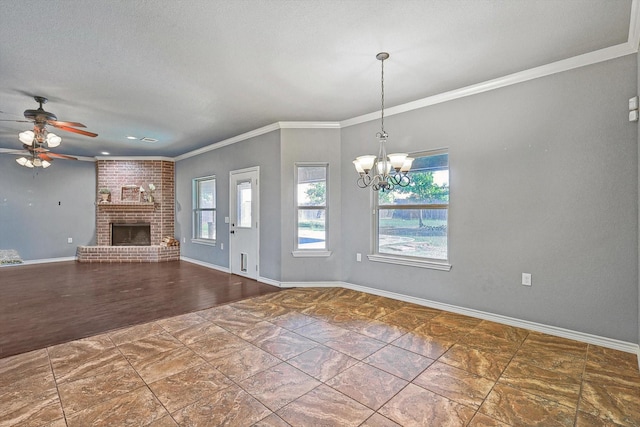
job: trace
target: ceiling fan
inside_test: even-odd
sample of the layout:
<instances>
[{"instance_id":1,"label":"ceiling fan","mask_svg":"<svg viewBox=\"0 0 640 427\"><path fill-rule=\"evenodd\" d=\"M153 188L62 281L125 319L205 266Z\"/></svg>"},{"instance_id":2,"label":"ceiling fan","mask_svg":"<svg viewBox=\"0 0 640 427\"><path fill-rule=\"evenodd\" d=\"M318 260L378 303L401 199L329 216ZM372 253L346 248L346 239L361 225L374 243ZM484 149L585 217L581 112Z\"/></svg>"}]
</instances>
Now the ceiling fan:
<instances>
[{"instance_id":1,"label":"ceiling fan","mask_svg":"<svg viewBox=\"0 0 640 427\"><path fill-rule=\"evenodd\" d=\"M13 154L24 154L28 157L23 157L16 159L19 164L26 167L42 167L44 168L49 167L53 158L57 158L77 160L75 157L53 153L48 149L58 147L62 141L62 138L53 133L49 132L45 126L49 125L62 130L90 137L94 137L99 136L95 133L76 128L86 128L84 124L76 122L58 121L55 114L45 111L42 106L47 102L47 98L39 96L34 96L35 101L39 103L39 109L28 109L24 111L24 116L26 120L0 120L3 121L26 122L24 123L34 122L33 130L24 131L19 134L19 139L23 144L24 151L18 150L8 153Z\"/></svg>"},{"instance_id":2,"label":"ceiling fan","mask_svg":"<svg viewBox=\"0 0 640 427\"><path fill-rule=\"evenodd\" d=\"M78 159L75 157L51 152L47 149L41 146L34 147L24 144L24 150L5 151L6 154L23 155L16 160L16 162L21 165L30 168L39 167L46 168L50 166L54 158L74 160Z\"/></svg>"}]
</instances>

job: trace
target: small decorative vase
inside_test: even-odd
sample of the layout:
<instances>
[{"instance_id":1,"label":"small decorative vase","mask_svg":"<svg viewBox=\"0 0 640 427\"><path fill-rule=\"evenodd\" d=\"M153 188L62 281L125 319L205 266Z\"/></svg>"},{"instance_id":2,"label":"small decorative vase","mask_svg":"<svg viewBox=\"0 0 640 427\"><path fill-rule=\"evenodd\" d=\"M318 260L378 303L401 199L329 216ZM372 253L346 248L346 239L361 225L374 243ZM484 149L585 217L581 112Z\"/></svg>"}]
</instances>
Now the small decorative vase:
<instances>
[{"instance_id":1,"label":"small decorative vase","mask_svg":"<svg viewBox=\"0 0 640 427\"><path fill-rule=\"evenodd\" d=\"M100 194L101 198L102 203L103 202L107 202L109 197L109 196L108 192L107 194L102 193Z\"/></svg>"},{"instance_id":2,"label":"small decorative vase","mask_svg":"<svg viewBox=\"0 0 640 427\"><path fill-rule=\"evenodd\" d=\"M148 195L148 201L152 203L154 202L154 200L153 195Z\"/></svg>"}]
</instances>

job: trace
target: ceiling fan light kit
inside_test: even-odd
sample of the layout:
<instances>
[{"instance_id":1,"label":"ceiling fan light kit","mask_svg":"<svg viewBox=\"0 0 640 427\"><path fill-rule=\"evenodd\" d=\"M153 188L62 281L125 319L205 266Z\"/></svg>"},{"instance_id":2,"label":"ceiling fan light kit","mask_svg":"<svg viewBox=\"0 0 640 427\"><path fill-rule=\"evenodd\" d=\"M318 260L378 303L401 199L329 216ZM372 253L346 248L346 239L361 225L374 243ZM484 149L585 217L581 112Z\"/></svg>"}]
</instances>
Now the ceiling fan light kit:
<instances>
[{"instance_id":1,"label":"ceiling fan light kit","mask_svg":"<svg viewBox=\"0 0 640 427\"><path fill-rule=\"evenodd\" d=\"M28 159L24 157L21 157L15 160L20 165L29 168L40 167L44 168L48 168L51 164L51 163L45 160L41 160L41 159L37 157L33 157L32 159Z\"/></svg>"},{"instance_id":2,"label":"ceiling fan light kit","mask_svg":"<svg viewBox=\"0 0 640 427\"><path fill-rule=\"evenodd\" d=\"M28 109L24 111L24 117L28 120L34 122L34 126L33 130L27 130L19 133L18 138L29 155L28 157L21 157L15 160L20 165L29 168L39 167L46 168L50 166L53 157L76 160L75 157L58 154L49 152L49 149L60 146L62 139L61 137L48 131L46 127L48 125L70 132L96 138L97 134L76 128L81 127L87 127L81 123L58 121L55 114L45 111L41 106L47 102L47 98L39 96L34 96L35 101L40 104L38 109ZM15 120L19 122L23 122L23 120Z\"/></svg>"}]
</instances>

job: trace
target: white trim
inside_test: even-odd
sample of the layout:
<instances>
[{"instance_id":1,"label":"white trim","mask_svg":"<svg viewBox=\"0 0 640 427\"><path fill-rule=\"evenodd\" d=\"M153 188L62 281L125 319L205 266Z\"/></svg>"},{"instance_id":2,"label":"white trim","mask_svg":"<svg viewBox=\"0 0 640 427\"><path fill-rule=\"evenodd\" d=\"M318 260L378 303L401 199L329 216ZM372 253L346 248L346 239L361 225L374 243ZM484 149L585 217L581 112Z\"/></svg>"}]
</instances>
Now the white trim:
<instances>
[{"instance_id":1,"label":"white trim","mask_svg":"<svg viewBox=\"0 0 640 427\"><path fill-rule=\"evenodd\" d=\"M174 158L175 161L183 160L192 157L242 141L274 131L281 129L278 123L274 123L236 136L210 145L185 153Z\"/></svg>"},{"instance_id":2,"label":"white trim","mask_svg":"<svg viewBox=\"0 0 640 427\"><path fill-rule=\"evenodd\" d=\"M133 161L139 161L146 160L161 161L176 162L175 158L159 156L95 156L95 160L102 160Z\"/></svg>"},{"instance_id":3,"label":"white trim","mask_svg":"<svg viewBox=\"0 0 640 427\"><path fill-rule=\"evenodd\" d=\"M340 122L320 122L310 121L306 122L290 121L282 121L277 123L280 129L340 129Z\"/></svg>"},{"instance_id":4,"label":"white trim","mask_svg":"<svg viewBox=\"0 0 640 427\"><path fill-rule=\"evenodd\" d=\"M628 42L562 60L549 64L533 68L491 80L442 93L385 109L385 117L403 113L433 105L477 94L550 75L632 54L637 52L637 45L634 50ZM380 111L367 114L339 122L342 128L380 119Z\"/></svg>"},{"instance_id":5,"label":"white trim","mask_svg":"<svg viewBox=\"0 0 640 427\"><path fill-rule=\"evenodd\" d=\"M551 75L637 53L640 40L640 0L633 0L628 41L623 43L583 54L476 84L456 89L385 109L385 116L392 116L461 98L497 89ZM175 161L179 161L277 130L290 128L297 129L340 129L371 121L379 120L380 110L338 122L277 122L195 150L185 153L174 158Z\"/></svg>"},{"instance_id":6,"label":"white trim","mask_svg":"<svg viewBox=\"0 0 640 427\"><path fill-rule=\"evenodd\" d=\"M96 162L96 159L93 157L78 156L73 156L79 161L95 162L94 163Z\"/></svg>"},{"instance_id":7,"label":"white trim","mask_svg":"<svg viewBox=\"0 0 640 427\"><path fill-rule=\"evenodd\" d=\"M538 323L481 311L405 295L344 282L340 286L350 289L373 294L438 309L465 315L534 331L587 343L631 353L636 353L640 352L638 344L613 339Z\"/></svg>"},{"instance_id":8,"label":"white trim","mask_svg":"<svg viewBox=\"0 0 640 427\"><path fill-rule=\"evenodd\" d=\"M624 352L637 354L640 360L640 348L638 344L599 336L538 323L467 308L387 291L340 281L328 282L284 282L280 284L282 288L299 287L341 287L367 293L438 309L516 327L534 331L613 349L619 350Z\"/></svg>"},{"instance_id":9,"label":"white trim","mask_svg":"<svg viewBox=\"0 0 640 427\"><path fill-rule=\"evenodd\" d=\"M335 281L320 281L318 282L281 282L280 285L283 288L293 288L298 287L302 288L313 287L325 288L330 287L344 287L343 282Z\"/></svg>"},{"instance_id":10,"label":"white trim","mask_svg":"<svg viewBox=\"0 0 640 427\"><path fill-rule=\"evenodd\" d=\"M228 268L209 263L190 258L182 256L180 256L180 260L202 266L208 268L220 271L226 273L230 273L229 269Z\"/></svg>"},{"instance_id":11,"label":"white trim","mask_svg":"<svg viewBox=\"0 0 640 427\"><path fill-rule=\"evenodd\" d=\"M255 237L256 251L256 265L255 276L251 274L244 275L239 273L234 273L234 264L233 260L235 247L234 243L236 239L230 236L228 249L229 253L229 269L232 274L237 274L241 276L256 280L260 275L260 229L261 225L260 212L260 166L253 166L251 167L229 171L229 215L231 219L229 229L235 233L235 229L230 229L236 221L234 219L237 214L237 188L234 184L235 176L245 174L251 174L252 190L252 222L255 221L255 225L256 233ZM255 177L255 187L253 187L253 180ZM245 228L238 225L236 228Z\"/></svg>"},{"instance_id":12,"label":"white trim","mask_svg":"<svg viewBox=\"0 0 640 427\"><path fill-rule=\"evenodd\" d=\"M630 16L630 22L628 38L628 42L631 48L637 50L640 43L640 7L639 0L633 0L632 2Z\"/></svg>"},{"instance_id":13,"label":"white trim","mask_svg":"<svg viewBox=\"0 0 640 427\"><path fill-rule=\"evenodd\" d=\"M281 287L281 283L278 281L271 279L259 276L258 275L257 281L261 283L278 287Z\"/></svg>"},{"instance_id":14,"label":"white trim","mask_svg":"<svg viewBox=\"0 0 640 427\"><path fill-rule=\"evenodd\" d=\"M396 257L389 255L375 254L371 254L366 257L373 262L380 262L399 265L416 267L446 271L450 271L452 267L450 263L427 260L414 259L406 257Z\"/></svg>"},{"instance_id":15,"label":"white trim","mask_svg":"<svg viewBox=\"0 0 640 427\"><path fill-rule=\"evenodd\" d=\"M0 267L4 268L5 267L11 267L29 265L49 263L60 262L77 261L76 255L71 257L48 258L46 259L24 260L20 263L12 264L1 264Z\"/></svg>"},{"instance_id":16,"label":"white trim","mask_svg":"<svg viewBox=\"0 0 640 427\"><path fill-rule=\"evenodd\" d=\"M332 251L326 250L315 250L310 249L306 250L296 250L292 251L292 256L298 258L302 258L323 257L328 257L332 255Z\"/></svg>"},{"instance_id":17,"label":"white trim","mask_svg":"<svg viewBox=\"0 0 640 427\"><path fill-rule=\"evenodd\" d=\"M216 240L209 240L194 238L192 238L191 241L192 243L197 244L209 246L216 246Z\"/></svg>"}]
</instances>

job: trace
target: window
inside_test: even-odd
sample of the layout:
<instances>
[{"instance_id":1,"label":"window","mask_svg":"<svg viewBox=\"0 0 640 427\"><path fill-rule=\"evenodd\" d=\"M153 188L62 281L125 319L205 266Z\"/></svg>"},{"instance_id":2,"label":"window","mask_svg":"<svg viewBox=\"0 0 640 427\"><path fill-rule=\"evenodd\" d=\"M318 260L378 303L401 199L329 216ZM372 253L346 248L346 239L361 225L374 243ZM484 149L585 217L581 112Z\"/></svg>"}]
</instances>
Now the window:
<instances>
[{"instance_id":1,"label":"window","mask_svg":"<svg viewBox=\"0 0 640 427\"><path fill-rule=\"evenodd\" d=\"M236 211L237 215L236 222L236 228L251 228L252 224L252 192L251 180L245 181L237 181L237 204Z\"/></svg>"},{"instance_id":2,"label":"window","mask_svg":"<svg viewBox=\"0 0 640 427\"><path fill-rule=\"evenodd\" d=\"M447 241L448 237L449 178L448 152L441 151L416 154L410 173L411 183L405 187L396 186L393 190L385 192L379 191L374 200L374 212L377 219L374 223L374 255L368 257L372 260L424 267L449 270Z\"/></svg>"},{"instance_id":3,"label":"window","mask_svg":"<svg viewBox=\"0 0 640 427\"><path fill-rule=\"evenodd\" d=\"M205 177L193 179L193 241L207 244L211 244L215 243L216 237L216 183L215 176Z\"/></svg>"},{"instance_id":4,"label":"window","mask_svg":"<svg viewBox=\"0 0 640 427\"><path fill-rule=\"evenodd\" d=\"M295 247L294 256L327 256L331 254L327 251L327 178L328 164L296 164L296 184L295 197L297 211L295 229Z\"/></svg>"}]
</instances>

